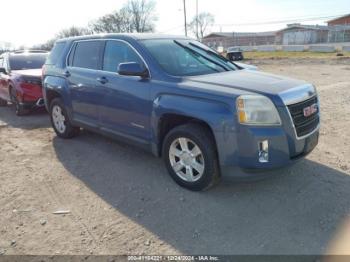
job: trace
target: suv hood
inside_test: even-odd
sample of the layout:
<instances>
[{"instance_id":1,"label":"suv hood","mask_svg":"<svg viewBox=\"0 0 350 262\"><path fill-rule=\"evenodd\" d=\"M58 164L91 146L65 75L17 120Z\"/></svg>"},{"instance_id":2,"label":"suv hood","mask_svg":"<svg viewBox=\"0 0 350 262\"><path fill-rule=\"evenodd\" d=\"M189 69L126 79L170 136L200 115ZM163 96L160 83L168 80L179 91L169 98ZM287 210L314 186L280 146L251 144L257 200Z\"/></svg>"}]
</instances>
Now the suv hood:
<instances>
[{"instance_id":1,"label":"suv hood","mask_svg":"<svg viewBox=\"0 0 350 262\"><path fill-rule=\"evenodd\" d=\"M185 79L190 82L191 86L198 86L199 83L204 84L199 86L202 88L209 89L216 92L233 93L231 89L235 89L235 93L237 94L237 90L242 90L248 92L258 93L269 97L274 100L278 104L282 102L281 99L275 100L276 96L280 97L283 94L294 88L308 84L304 81L298 80L290 78L267 73L259 71L247 70L239 70L235 71L231 71L222 73L198 76L188 77Z\"/></svg>"},{"instance_id":2,"label":"suv hood","mask_svg":"<svg viewBox=\"0 0 350 262\"><path fill-rule=\"evenodd\" d=\"M40 69L27 69L25 70L13 70L12 73L15 74L24 76L41 77L42 73L42 70Z\"/></svg>"}]
</instances>

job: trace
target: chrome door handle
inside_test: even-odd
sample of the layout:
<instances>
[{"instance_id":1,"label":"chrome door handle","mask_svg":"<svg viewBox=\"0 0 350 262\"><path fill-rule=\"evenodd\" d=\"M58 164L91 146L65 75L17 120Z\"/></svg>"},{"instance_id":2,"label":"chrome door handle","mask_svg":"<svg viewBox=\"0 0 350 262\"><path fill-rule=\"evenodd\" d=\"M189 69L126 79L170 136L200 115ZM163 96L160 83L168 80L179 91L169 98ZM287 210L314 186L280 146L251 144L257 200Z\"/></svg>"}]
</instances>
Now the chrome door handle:
<instances>
[{"instance_id":1,"label":"chrome door handle","mask_svg":"<svg viewBox=\"0 0 350 262\"><path fill-rule=\"evenodd\" d=\"M105 77L99 77L96 79L99 83L104 84L108 83L108 79Z\"/></svg>"},{"instance_id":2,"label":"chrome door handle","mask_svg":"<svg viewBox=\"0 0 350 262\"><path fill-rule=\"evenodd\" d=\"M66 77L70 77L71 75L69 71L66 71L62 74Z\"/></svg>"}]
</instances>

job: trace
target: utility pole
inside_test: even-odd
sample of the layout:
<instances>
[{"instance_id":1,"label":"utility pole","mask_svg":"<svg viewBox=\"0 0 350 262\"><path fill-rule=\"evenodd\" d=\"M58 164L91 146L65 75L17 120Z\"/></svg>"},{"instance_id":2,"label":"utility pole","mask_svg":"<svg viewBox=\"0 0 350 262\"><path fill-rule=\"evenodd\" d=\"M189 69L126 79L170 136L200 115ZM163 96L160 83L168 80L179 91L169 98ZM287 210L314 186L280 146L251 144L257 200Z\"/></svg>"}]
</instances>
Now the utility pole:
<instances>
[{"instance_id":1,"label":"utility pole","mask_svg":"<svg viewBox=\"0 0 350 262\"><path fill-rule=\"evenodd\" d=\"M186 7L186 0L183 0L184 8L184 19L185 31L185 35L187 38L187 22Z\"/></svg>"},{"instance_id":2,"label":"utility pole","mask_svg":"<svg viewBox=\"0 0 350 262\"><path fill-rule=\"evenodd\" d=\"M199 39L199 28L198 13L198 0L196 0L196 35L198 41Z\"/></svg>"}]
</instances>

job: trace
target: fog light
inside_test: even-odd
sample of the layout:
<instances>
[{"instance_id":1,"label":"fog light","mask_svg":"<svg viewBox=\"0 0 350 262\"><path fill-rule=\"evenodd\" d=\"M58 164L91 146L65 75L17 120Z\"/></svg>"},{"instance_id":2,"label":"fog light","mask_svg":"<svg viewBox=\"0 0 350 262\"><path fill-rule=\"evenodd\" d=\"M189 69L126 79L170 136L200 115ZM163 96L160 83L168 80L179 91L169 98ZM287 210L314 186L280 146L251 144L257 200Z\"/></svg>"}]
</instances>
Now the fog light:
<instances>
[{"instance_id":1,"label":"fog light","mask_svg":"<svg viewBox=\"0 0 350 262\"><path fill-rule=\"evenodd\" d=\"M268 140L263 140L265 141L260 141L258 144L259 153L258 151L259 157L259 162L261 163L265 163L269 161L268 143Z\"/></svg>"}]
</instances>

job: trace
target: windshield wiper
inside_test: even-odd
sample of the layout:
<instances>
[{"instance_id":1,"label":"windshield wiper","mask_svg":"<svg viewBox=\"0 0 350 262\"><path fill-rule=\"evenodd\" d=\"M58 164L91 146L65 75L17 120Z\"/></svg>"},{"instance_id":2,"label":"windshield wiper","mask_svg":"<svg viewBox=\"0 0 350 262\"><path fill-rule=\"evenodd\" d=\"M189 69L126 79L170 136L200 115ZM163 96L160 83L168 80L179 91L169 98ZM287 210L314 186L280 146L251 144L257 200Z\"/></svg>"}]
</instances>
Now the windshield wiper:
<instances>
[{"instance_id":1,"label":"windshield wiper","mask_svg":"<svg viewBox=\"0 0 350 262\"><path fill-rule=\"evenodd\" d=\"M222 68L226 71L231 71L227 68L228 67L224 65L206 56L204 56L199 52L181 43L176 40L174 40L174 44L175 43L185 49L198 56L200 56L204 58L214 64Z\"/></svg>"}]
</instances>

